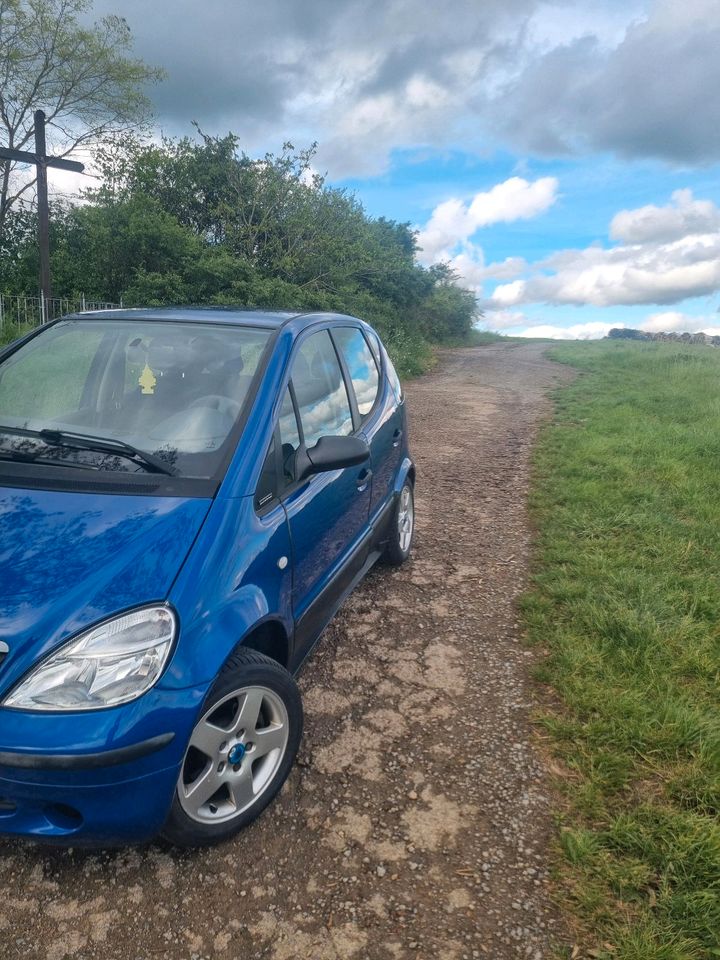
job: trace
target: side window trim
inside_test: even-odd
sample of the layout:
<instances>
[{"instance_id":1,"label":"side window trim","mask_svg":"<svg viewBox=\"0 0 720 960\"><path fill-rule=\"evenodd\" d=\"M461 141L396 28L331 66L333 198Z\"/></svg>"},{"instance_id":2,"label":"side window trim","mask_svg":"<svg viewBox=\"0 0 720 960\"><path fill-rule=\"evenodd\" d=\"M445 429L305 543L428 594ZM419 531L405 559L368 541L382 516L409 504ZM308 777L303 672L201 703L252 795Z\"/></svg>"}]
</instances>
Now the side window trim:
<instances>
[{"instance_id":1,"label":"side window trim","mask_svg":"<svg viewBox=\"0 0 720 960\"><path fill-rule=\"evenodd\" d=\"M253 503L256 515L261 517L270 511L279 501L278 488L278 460L276 431L274 430L263 460L263 464L257 486L253 495ZM262 481L264 473L264 468L270 455L271 447L273 451L274 473L272 488L270 495L266 494L263 502L258 502L258 494Z\"/></svg>"},{"instance_id":2,"label":"side window trim","mask_svg":"<svg viewBox=\"0 0 720 960\"><path fill-rule=\"evenodd\" d=\"M283 464L282 457L281 438L278 418L275 423L273 431L272 443L274 444L275 464L275 479L273 503L279 503L281 499L283 490Z\"/></svg>"},{"instance_id":3,"label":"side window trim","mask_svg":"<svg viewBox=\"0 0 720 960\"><path fill-rule=\"evenodd\" d=\"M291 375L288 380L287 387L290 397L294 413L300 446L305 448L305 436L296 395L292 377ZM290 373L292 374L292 361L291 359ZM293 358L295 352L293 350Z\"/></svg>"}]
</instances>

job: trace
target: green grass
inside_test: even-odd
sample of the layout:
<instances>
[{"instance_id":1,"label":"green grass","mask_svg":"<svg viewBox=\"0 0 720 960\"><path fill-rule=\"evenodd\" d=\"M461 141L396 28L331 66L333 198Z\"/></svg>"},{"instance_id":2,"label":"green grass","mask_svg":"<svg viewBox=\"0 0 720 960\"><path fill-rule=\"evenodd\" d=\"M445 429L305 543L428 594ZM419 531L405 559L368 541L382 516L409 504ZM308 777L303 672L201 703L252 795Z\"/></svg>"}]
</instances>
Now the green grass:
<instances>
[{"instance_id":1,"label":"green grass","mask_svg":"<svg viewBox=\"0 0 720 960\"><path fill-rule=\"evenodd\" d=\"M480 346L494 343L507 341L509 338L495 332L483 330L474 329L468 334L467 345L474 346Z\"/></svg>"},{"instance_id":2,"label":"green grass","mask_svg":"<svg viewBox=\"0 0 720 960\"><path fill-rule=\"evenodd\" d=\"M579 378L558 392L556 416L539 441L531 506L538 531L534 585L522 604L530 638L549 652L540 676L560 694L560 706L539 720L553 752L565 773L557 779L566 799L560 818L558 883L561 903L568 906L582 955L628 960L706 960L720 956L720 504L720 349L604 341L553 347L550 356L580 369Z\"/></svg>"},{"instance_id":3,"label":"green grass","mask_svg":"<svg viewBox=\"0 0 720 960\"><path fill-rule=\"evenodd\" d=\"M29 324L19 324L6 321L0 331L0 347L17 339L23 336L34 328Z\"/></svg>"},{"instance_id":4,"label":"green grass","mask_svg":"<svg viewBox=\"0 0 720 960\"><path fill-rule=\"evenodd\" d=\"M509 343L511 342L524 343L528 342L528 338L508 336L492 331L482 330L473 327L465 337L442 342L444 346L464 347L471 346L470 347L488 345L498 343Z\"/></svg>"},{"instance_id":5,"label":"green grass","mask_svg":"<svg viewBox=\"0 0 720 960\"><path fill-rule=\"evenodd\" d=\"M404 380L419 376L429 371L437 361L437 349L444 347L461 347L478 346L505 341L509 338L487 331L471 330L467 337L447 339L440 342L430 343L419 336L401 329L384 335L384 343L400 377Z\"/></svg>"},{"instance_id":6,"label":"green grass","mask_svg":"<svg viewBox=\"0 0 720 960\"><path fill-rule=\"evenodd\" d=\"M434 363L434 356L432 348L428 342L418 336L412 336L402 329L387 333L382 339L400 378L405 379L419 376L430 369Z\"/></svg>"}]
</instances>

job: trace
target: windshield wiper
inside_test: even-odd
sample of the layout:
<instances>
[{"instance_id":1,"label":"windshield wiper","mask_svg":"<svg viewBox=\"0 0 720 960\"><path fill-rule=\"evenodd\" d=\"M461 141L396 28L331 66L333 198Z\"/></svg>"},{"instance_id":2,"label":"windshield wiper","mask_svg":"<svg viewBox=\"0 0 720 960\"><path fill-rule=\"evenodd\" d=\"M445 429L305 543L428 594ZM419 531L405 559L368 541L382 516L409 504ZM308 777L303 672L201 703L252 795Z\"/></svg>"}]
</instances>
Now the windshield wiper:
<instances>
[{"instance_id":1,"label":"windshield wiper","mask_svg":"<svg viewBox=\"0 0 720 960\"><path fill-rule=\"evenodd\" d=\"M128 443L112 438L107 438L54 429L33 430L22 428L0 425L0 431L8 434L41 439L49 445L114 454L121 456L142 466L149 472L173 476L175 472L174 468L149 452L142 451Z\"/></svg>"}]
</instances>

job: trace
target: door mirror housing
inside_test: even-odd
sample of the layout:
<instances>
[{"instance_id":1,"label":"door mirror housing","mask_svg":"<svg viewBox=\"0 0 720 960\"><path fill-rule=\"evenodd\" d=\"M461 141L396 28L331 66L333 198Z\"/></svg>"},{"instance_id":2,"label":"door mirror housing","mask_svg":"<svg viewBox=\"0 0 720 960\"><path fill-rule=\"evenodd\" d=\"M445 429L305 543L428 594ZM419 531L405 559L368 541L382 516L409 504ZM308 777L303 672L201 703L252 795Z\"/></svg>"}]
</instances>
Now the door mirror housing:
<instances>
[{"instance_id":1,"label":"door mirror housing","mask_svg":"<svg viewBox=\"0 0 720 960\"><path fill-rule=\"evenodd\" d=\"M321 436L314 446L304 451L304 455L299 450L297 469L297 480L303 480L314 474L347 468L364 463L370 457L370 449L368 444L365 440L355 436Z\"/></svg>"}]
</instances>

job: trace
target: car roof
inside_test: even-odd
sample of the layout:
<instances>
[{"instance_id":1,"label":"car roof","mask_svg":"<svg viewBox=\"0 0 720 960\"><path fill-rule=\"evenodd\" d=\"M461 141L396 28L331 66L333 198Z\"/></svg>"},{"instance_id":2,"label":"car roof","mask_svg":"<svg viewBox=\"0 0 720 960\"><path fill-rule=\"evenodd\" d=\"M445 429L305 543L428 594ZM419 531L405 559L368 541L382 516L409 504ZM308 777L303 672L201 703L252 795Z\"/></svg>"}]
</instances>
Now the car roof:
<instances>
[{"instance_id":1,"label":"car roof","mask_svg":"<svg viewBox=\"0 0 720 960\"><path fill-rule=\"evenodd\" d=\"M300 321L299 326L304 326L303 320L310 323L325 319L329 320L341 318L356 320L345 315L314 312L306 313L291 311L252 309L233 307L163 307L161 308L120 308L79 312L68 315L61 319L140 319L181 322L200 322L275 329L292 320Z\"/></svg>"}]
</instances>

